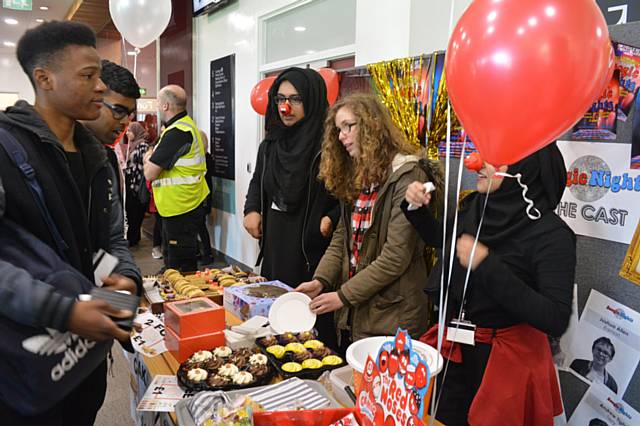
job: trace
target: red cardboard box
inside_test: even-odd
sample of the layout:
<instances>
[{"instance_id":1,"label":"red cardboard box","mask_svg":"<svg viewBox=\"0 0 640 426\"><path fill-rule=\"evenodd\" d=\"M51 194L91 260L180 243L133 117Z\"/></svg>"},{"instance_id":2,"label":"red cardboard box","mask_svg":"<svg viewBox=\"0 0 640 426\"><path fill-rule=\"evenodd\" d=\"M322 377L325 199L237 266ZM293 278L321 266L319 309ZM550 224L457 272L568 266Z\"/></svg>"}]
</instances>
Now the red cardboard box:
<instances>
[{"instance_id":1,"label":"red cardboard box","mask_svg":"<svg viewBox=\"0 0 640 426\"><path fill-rule=\"evenodd\" d=\"M165 328L166 333L165 338L165 344L167 348L177 360L177 361L181 363L185 361L194 353L200 350L209 350L213 348L225 345L225 339L224 332L220 331L193 337L180 337L169 327Z\"/></svg>"},{"instance_id":2,"label":"red cardboard box","mask_svg":"<svg viewBox=\"0 0 640 426\"><path fill-rule=\"evenodd\" d=\"M225 328L225 313L224 308L205 297L201 297L192 299L167 303L165 307L164 319L166 328L173 330L178 337L185 338L206 335L217 332L222 332Z\"/></svg>"}]
</instances>

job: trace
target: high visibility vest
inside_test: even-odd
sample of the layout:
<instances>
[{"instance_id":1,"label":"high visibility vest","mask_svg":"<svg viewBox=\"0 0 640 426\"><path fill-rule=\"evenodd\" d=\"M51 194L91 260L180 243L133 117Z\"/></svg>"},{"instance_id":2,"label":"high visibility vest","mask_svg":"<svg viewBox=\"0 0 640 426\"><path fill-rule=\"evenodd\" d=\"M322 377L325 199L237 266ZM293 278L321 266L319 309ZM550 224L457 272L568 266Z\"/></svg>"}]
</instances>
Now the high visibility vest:
<instances>
[{"instance_id":1,"label":"high visibility vest","mask_svg":"<svg viewBox=\"0 0 640 426\"><path fill-rule=\"evenodd\" d=\"M154 199L159 214L163 217L171 217L186 213L195 209L205 200L209 193L205 178L206 169L205 148L199 132L192 118L186 116L171 124L162 133L158 146L163 143L165 133L174 128L184 132L190 132L192 136L192 143L188 152L179 158L172 168L162 171L152 184Z\"/></svg>"}]
</instances>

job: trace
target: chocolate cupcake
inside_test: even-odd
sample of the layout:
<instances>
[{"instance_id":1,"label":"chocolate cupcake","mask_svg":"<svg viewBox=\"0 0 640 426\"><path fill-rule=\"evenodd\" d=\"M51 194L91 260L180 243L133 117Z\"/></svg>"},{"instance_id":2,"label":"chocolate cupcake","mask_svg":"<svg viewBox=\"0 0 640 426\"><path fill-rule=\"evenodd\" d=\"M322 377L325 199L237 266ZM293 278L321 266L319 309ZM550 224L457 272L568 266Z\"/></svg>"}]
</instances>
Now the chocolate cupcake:
<instances>
[{"instance_id":1,"label":"chocolate cupcake","mask_svg":"<svg viewBox=\"0 0 640 426\"><path fill-rule=\"evenodd\" d=\"M322 359L332 354L331 350L329 348L325 347L321 347L319 348L313 349L311 350L312 356L313 358L321 360Z\"/></svg>"},{"instance_id":2,"label":"chocolate cupcake","mask_svg":"<svg viewBox=\"0 0 640 426\"><path fill-rule=\"evenodd\" d=\"M306 331L298 334L298 340L303 343L307 341L316 339L317 336L316 335L313 331Z\"/></svg>"},{"instance_id":3,"label":"chocolate cupcake","mask_svg":"<svg viewBox=\"0 0 640 426\"><path fill-rule=\"evenodd\" d=\"M238 354L234 354L229 358L229 362L236 365L239 369L243 369L245 366L249 364L249 357L248 355Z\"/></svg>"},{"instance_id":4,"label":"chocolate cupcake","mask_svg":"<svg viewBox=\"0 0 640 426\"><path fill-rule=\"evenodd\" d=\"M249 367L248 371L258 380L263 377L269 373L269 369L267 365L255 364Z\"/></svg>"},{"instance_id":5,"label":"chocolate cupcake","mask_svg":"<svg viewBox=\"0 0 640 426\"><path fill-rule=\"evenodd\" d=\"M209 386L218 388L219 387L224 387L229 385L232 383L232 379L228 377L217 375L213 376L212 376L206 381Z\"/></svg>"},{"instance_id":6,"label":"chocolate cupcake","mask_svg":"<svg viewBox=\"0 0 640 426\"><path fill-rule=\"evenodd\" d=\"M260 344L264 346L265 347L273 346L278 344L278 340L275 336L271 335L273 336L267 336L259 340Z\"/></svg>"},{"instance_id":7,"label":"chocolate cupcake","mask_svg":"<svg viewBox=\"0 0 640 426\"><path fill-rule=\"evenodd\" d=\"M312 358L312 354L309 351L305 350L306 351L295 353L293 353L292 358L295 362L300 363L301 363L306 360Z\"/></svg>"},{"instance_id":8,"label":"chocolate cupcake","mask_svg":"<svg viewBox=\"0 0 640 426\"><path fill-rule=\"evenodd\" d=\"M223 359L218 357L215 357L204 363L203 368L204 368L210 371L216 371L224 364L224 360Z\"/></svg>"},{"instance_id":9,"label":"chocolate cupcake","mask_svg":"<svg viewBox=\"0 0 640 426\"><path fill-rule=\"evenodd\" d=\"M296 337L293 333L288 332L278 336L278 340L281 345L286 345L290 343L294 343L298 341Z\"/></svg>"}]
</instances>

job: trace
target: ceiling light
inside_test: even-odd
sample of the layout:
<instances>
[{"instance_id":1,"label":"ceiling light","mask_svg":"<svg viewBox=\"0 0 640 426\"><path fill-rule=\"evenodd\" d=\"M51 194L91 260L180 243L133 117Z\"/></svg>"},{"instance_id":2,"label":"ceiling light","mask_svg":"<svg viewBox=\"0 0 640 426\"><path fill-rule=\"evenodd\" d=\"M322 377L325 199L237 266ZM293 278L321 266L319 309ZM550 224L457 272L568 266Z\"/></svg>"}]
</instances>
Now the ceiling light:
<instances>
[{"instance_id":1,"label":"ceiling light","mask_svg":"<svg viewBox=\"0 0 640 426\"><path fill-rule=\"evenodd\" d=\"M14 47L17 45L13 42L8 41L4 41L3 44L4 46L9 47Z\"/></svg>"},{"instance_id":2,"label":"ceiling light","mask_svg":"<svg viewBox=\"0 0 640 426\"><path fill-rule=\"evenodd\" d=\"M43 23L44 21L45 20L41 18L37 18L36 21L38 23Z\"/></svg>"},{"instance_id":3,"label":"ceiling light","mask_svg":"<svg viewBox=\"0 0 640 426\"><path fill-rule=\"evenodd\" d=\"M306 27L302 26L296 26L295 28L294 26L294 31L298 32L302 32L306 31Z\"/></svg>"},{"instance_id":4,"label":"ceiling light","mask_svg":"<svg viewBox=\"0 0 640 426\"><path fill-rule=\"evenodd\" d=\"M47 6L40 6L39 9L45 11L49 10L49 7Z\"/></svg>"},{"instance_id":5,"label":"ceiling light","mask_svg":"<svg viewBox=\"0 0 640 426\"><path fill-rule=\"evenodd\" d=\"M6 24L11 25L17 25L19 21L13 18L5 18L4 21Z\"/></svg>"}]
</instances>

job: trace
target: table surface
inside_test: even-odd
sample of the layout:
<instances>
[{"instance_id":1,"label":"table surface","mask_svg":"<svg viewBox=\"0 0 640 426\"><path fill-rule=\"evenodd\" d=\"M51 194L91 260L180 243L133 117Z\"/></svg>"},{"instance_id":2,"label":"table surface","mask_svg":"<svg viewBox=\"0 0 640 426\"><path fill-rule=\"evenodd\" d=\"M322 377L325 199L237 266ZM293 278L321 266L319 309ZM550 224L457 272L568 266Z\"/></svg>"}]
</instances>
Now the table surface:
<instances>
[{"instance_id":1,"label":"table surface","mask_svg":"<svg viewBox=\"0 0 640 426\"><path fill-rule=\"evenodd\" d=\"M152 358L143 356L147 369L152 379L157 375L175 375L180 365L170 352L166 352L158 356ZM226 325L229 327L240 324L243 322L230 312L226 312ZM177 418L175 412L171 412L169 415L175 425L177 425ZM439 422L434 420L434 425L439 426L444 426Z\"/></svg>"}]
</instances>

